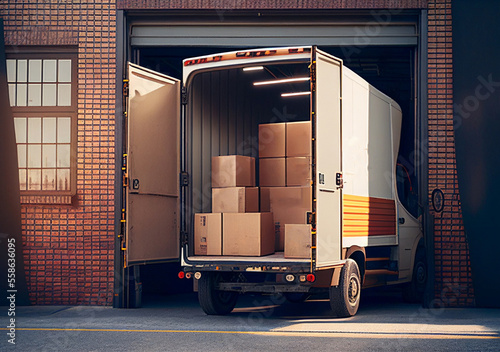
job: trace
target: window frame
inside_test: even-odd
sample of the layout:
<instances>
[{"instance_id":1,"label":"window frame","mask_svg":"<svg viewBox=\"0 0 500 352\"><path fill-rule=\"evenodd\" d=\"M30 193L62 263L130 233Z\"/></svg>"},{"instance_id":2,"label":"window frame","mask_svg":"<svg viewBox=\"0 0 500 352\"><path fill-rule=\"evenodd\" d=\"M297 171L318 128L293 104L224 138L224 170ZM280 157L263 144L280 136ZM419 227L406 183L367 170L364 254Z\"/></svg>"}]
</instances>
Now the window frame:
<instances>
[{"instance_id":1,"label":"window frame","mask_svg":"<svg viewBox=\"0 0 500 352\"><path fill-rule=\"evenodd\" d=\"M72 202L71 198L76 195L77 177L77 138L78 94L78 54L77 49L43 48L39 48L40 50L34 48L22 49L16 46L15 51L6 49L6 59L25 60L39 60L49 59L60 60L71 59L71 105L67 106L11 106L11 110L14 118L47 117L69 117L71 122L70 143L70 164L69 168L70 178L70 183L69 190L20 190L21 200L22 203L30 203L53 204L61 203L66 204ZM28 142L20 144L30 144ZM40 170L45 169L41 166ZM45 143L39 143L43 146ZM27 166L25 169L30 170ZM39 84L43 84L43 80Z\"/></svg>"}]
</instances>

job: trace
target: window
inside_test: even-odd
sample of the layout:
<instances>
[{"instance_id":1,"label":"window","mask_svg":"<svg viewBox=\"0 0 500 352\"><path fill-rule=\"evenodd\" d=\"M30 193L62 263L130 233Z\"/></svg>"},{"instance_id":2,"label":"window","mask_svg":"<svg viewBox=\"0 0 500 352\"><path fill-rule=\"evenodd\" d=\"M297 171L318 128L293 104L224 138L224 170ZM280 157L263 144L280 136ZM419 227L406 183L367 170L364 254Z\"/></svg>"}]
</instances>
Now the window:
<instances>
[{"instance_id":1,"label":"window","mask_svg":"<svg viewBox=\"0 0 500 352\"><path fill-rule=\"evenodd\" d=\"M10 103L13 112L18 153L19 179L23 202L50 203L69 203L76 190L75 165L76 143L76 56L69 53L56 54L42 53L37 54L23 53L7 55L7 75ZM61 198L56 196L67 196Z\"/></svg>"}]
</instances>

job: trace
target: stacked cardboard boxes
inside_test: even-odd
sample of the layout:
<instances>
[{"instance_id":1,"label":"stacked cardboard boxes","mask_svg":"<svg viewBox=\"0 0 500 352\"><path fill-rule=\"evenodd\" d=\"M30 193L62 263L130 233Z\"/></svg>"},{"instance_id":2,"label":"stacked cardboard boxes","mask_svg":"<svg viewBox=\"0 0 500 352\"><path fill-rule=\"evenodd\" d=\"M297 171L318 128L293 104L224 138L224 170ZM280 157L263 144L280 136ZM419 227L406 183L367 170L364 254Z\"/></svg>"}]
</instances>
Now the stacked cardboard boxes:
<instances>
[{"instance_id":1,"label":"stacked cardboard boxes","mask_svg":"<svg viewBox=\"0 0 500 352\"><path fill-rule=\"evenodd\" d=\"M285 251L285 257L294 258L308 258L311 250L304 250L308 247L304 245L297 246L302 250L292 250L297 243L310 243L310 230L307 224L307 213L312 210L311 173L312 140L311 133L311 125L309 121L259 125L259 173L260 195L260 211L269 211L273 213L275 228L275 247L277 251ZM298 231L296 226L287 227L286 224L303 225ZM291 235L287 236L286 232L290 231Z\"/></svg>"},{"instance_id":2,"label":"stacked cardboard boxes","mask_svg":"<svg viewBox=\"0 0 500 352\"><path fill-rule=\"evenodd\" d=\"M243 256L259 256L274 253L274 245L273 219L271 213L259 213L259 189L255 185L255 158L236 155L212 157L212 213L195 214L195 246L194 251L195 255L220 255Z\"/></svg>"},{"instance_id":3,"label":"stacked cardboard boxes","mask_svg":"<svg viewBox=\"0 0 500 352\"><path fill-rule=\"evenodd\" d=\"M259 187L255 187L255 158L236 155L212 157L212 213L204 214L195 214L195 255L263 256L278 251L284 251L285 258L310 258L310 227L307 223L307 213L312 210L311 175L311 122L294 122L288 123L259 124Z\"/></svg>"}]
</instances>

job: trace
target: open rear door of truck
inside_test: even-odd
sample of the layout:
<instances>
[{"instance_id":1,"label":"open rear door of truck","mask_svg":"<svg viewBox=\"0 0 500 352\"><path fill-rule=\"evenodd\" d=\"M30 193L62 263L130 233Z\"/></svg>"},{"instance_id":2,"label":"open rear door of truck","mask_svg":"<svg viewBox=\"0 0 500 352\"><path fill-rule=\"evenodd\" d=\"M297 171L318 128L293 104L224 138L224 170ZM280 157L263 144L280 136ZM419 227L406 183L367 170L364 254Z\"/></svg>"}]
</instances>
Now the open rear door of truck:
<instances>
[{"instance_id":1,"label":"open rear door of truck","mask_svg":"<svg viewBox=\"0 0 500 352\"><path fill-rule=\"evenodd\" d=\"M129 92L127 103L127 161L125 183L125 200L126 224L125 237L127 265L179 260L179 165L180 81L156 72L128 63Z\"/></svg>"},{"instance_id":2,"label":"open rear door of truck","mask_svg":"<svg viewBox=\"0 0 500 352\"><path fill-rule=\"evenodd\" d=\"M313 59L316 63L315 77L314 112L316 136L315 140L316 182L315 194L316 200L316 268L326 267L336 264L341 258L341 228L342 210L341 205L342 197L341 193L342 189L341 178L342 169L341 134L341 93L342 61L328 54L316 49L313 54Z\"/></svg>"}]
</instances>

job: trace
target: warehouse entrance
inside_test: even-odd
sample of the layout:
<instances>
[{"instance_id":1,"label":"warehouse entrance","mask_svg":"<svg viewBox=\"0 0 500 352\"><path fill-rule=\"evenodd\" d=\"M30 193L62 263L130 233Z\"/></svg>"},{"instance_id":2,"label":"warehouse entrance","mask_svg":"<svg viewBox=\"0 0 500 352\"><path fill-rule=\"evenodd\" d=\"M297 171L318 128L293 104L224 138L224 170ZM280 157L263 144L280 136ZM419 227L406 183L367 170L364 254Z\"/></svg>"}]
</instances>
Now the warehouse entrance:
<instances>
[{"instance_id":1,"label":"warehouse entrance","mask_svg":"<svg viewBox=\"0 0 500 352\"><path fill-rule=\"evenodd\" d=\"M423 59L419 32L421 17L419 13L408 13L390 14L385 17L363 14L344 16L338 14L301 16L297 18L294 14L257 16L253 14L225 14L224 21L217 17L205 17L201 20L193 16L159 17L122 15L124 31L121 35L124 53L122 65L128 61L178 79L182 79L182 60L186 58L255 47L318 45L324 51L344 60L344 64L377 88L394 99L401 106L403 113L403 122L398 172L398 190L404 204L415 216L419 216L418 195L422 193L422 183L419 179L422 163L414 151L419 150L421 123L419 117L424 98L418 92L423 90L419 72ZM190 281L177 279L176 274L180 270L179 260L163 263L139 265L124 269L122 248L117 248L117 272L122 272L122 280L117 286L116 307L132 306L141 301L137 296L142 294L145 300L152 294L166 294L193 290ZM287 114L286 107L276 109L276 114ZM288 26L290 22L294 23L293 27Z\"/></svg>"}]
</instances>

